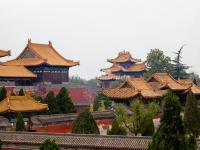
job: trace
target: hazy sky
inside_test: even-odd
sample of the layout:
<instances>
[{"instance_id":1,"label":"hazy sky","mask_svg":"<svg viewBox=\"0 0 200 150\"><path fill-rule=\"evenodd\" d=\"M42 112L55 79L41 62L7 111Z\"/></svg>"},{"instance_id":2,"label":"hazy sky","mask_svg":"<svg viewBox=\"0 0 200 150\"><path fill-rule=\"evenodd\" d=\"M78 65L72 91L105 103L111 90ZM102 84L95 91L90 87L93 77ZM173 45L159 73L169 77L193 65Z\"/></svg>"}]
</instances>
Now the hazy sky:
<instances>
[{"instance_id":1,"label":"hazy sky","mask_svg":"<svg viewBox=\"0 0 200 150\"><path fill-rule=\"evenodd\" d=\"M124 50L130 51L133 56L145 60L146 56L150 49L158 48L164 51L166 55L173 56L173 51L177 51L182 44L187 44L183 51L184 63L193 66L191 70L200 74L200 0L0 0L0 49L11 49L12 56L6 59L11 59L17 56L24 48L29 37L34 42L47 43L50 39L54 46L64 57L80 61L81 65L70 69L70 75L78 75L84 78L93 78L100 75L100 69L110 66L106 59L116 57L118 52Z\"/></svg>"}]
</instances>

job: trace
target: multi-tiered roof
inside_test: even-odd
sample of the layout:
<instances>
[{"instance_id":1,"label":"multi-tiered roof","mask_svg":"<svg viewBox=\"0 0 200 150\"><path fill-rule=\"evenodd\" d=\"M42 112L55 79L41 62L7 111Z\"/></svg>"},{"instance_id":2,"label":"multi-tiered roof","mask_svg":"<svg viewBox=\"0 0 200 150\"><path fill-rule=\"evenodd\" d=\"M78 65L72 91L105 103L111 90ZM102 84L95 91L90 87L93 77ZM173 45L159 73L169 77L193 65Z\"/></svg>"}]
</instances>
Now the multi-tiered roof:
<instances>
[{"instance_id":1,"label":"multi-tiered roof","mask_svg":"<svg viewBox=\"0 0 200 150\"><path fill-rule=\"evenodd\" d=\"M112 65L112 66L108 68L102 69L100 70L105 73L105 74L97 78L99 80L103 82L111 81L120 79L121 77L126 76L135 77L139 77L143 76L143 73L147 71L147 67L145 65L140 59L135 59L137 58L132 57L130 53L126 51L121 51L123 52L119 52L117 57L113 59L108 59L107 61L113 64Z\"/></svg>"}]
</instances>

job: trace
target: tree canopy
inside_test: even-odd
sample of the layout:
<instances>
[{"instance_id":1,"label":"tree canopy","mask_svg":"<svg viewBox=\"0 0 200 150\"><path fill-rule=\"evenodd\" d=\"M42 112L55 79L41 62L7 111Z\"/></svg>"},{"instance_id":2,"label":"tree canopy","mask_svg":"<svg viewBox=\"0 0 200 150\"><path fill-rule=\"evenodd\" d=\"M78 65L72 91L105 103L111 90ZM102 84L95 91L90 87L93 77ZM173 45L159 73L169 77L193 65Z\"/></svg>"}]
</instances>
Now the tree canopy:
<instances>
[{"instance_id":1,"label":"tree canopy","mask_svg":"<svg viewBox=\"0 0 200 150\"><path fill-rule=\"evenodd\" d=\"M112 127L111 130L108 130L108 135L126 135L127 133L126 128L123 127L119 125L119 124L116 118L114 118L112 123Z\"/></svg>"},{"instance_id":2,"label":"tree canopy","mask_svg":"<svg viewBox=\"0 0 200 150\"><path fill-rule=\"evenodd\" d=\"M175 55L176 55L174 60L172 60L173 64L173 67L172 74L175 79L183 79L188 78L189 74L186 72L188 68L189 70L190 66L188 66L182 63L182 52L184 45L176 52L175 51Z\"/></svg>"},{"instance_id":3,"label":"tree canopy","mask_svg":"<svg viewBox=\"0 0 200 150\"><path fill-rule=\"evenodd\" d=\"M47 95L45 99L44 98L44 102L48 104L48 109L49 107L48 114L56 114L60 112L59 109L56 98L54 95L54 94L51 90Z\"/></svg>"},{"instance_id":4,"label":"tree canopy","mask_svg":"<svg viewBox=\"0 0 200 150\"><path fill-rule=\"evenodd\" d=\"M18 113L16 124L16 131L25 131L25 123L24 122L22 113Z\"/></svg>"},{"instance_id":5,"label":"tree canopy","mask_svg":"<svg viewBox=\"0 0 200 150\"><path fill-rule=\"evenodd\" d=\"M161 123L159 128L157 132L155 133L153 137L152 142L149 146L149 150L194 150L195 146L194 143L196 142L190 142L193 141L191 137L187 137L182 119L180 115L181 110L181 106L178 97L170 91L167 94L164 99L165 102L163 111L164 111L161 119Z\"/></svg>"},{"instance_id":6,"label":"tree canopy","mask_svg":"<svg viewBox=\"0 0 200 150\"><path fill-rule=\"evenodd\" d=\"M57 103L61 114L62 113L74 113L76 112L76 108L72 102L68 92L66 88L64 87L62 87L59 92L57 96L56 95Z\"/></svg>"},{"instance_id":7,"label":"tree canopy","mask_svg":"<svg viewBox=\"0 0 200 150\"><path fill-rule=\"evenodd\" d=\"M19 92L19 96L24 96L25 95L23 89L21 88Z\"/></svg>"},{"instance_id":8,"label":"tree canopy","mask_svg":"<svg viewBox=\"0 0 200 150\"><path fill-rule=\"evenodd\" d=\"M165 55L163 51L159 49L151 49L149 53L147 54L146 63L147 67L150 68L148 72L146 73L146 77L148 77L157 72L161 72L159 73L165 72L170 73L171 71L172 66L171 62L171 58Z\"/></svg>"},{"instance_id":9,"label":"tree canopy","mask_svg":"<svg viewBox=\"0 0 200 150\"><path fill-rule=\"evenodd\" d=\"M140 100L135 100L131 105L131 114L127 114L126 109L122 104L119 104L115 106L116 116L117 119L120 124L120 125L125 127L132 133L136 135L139 133L140 133L143 135L152 135L154 132L154 127L152 119L154 114L155 114L159 111L159 107L157 104L153 103L148 106L150 107L145 108L143 103L140 102Z\"/></svg>"},{"instance_id":10,"label":"tree canopy","mask_svg":"<svg viewBox=\"0 0 200 150\"><path fill-rule=\"evenodd\" d=\"M39 150L59 150L60 149L58 145L56 144L55 140L52 140L48 139L44 141L40 146Z\"/></svg>"},{"instance_id":11,"label":"tree canopy","mask_svg":"<svg viewBox=\"0 0 200 150\"><path fill-rule=\"evenodd\" d=\"M1 101L6 98L7 92L6 88L3 86L4 87L0 88L0 101Z\"/></svg>"},{"instance_id":12,"label":"tree canopy","mask_svg":"<svg viewBox=\"0 0 200 150\"><path fill-rule=\"evenodd\" d=\"M200 116L198 108L198 106L196 98L190 90L189 93L187 95L186 99L186 103L184 111L184 121L186 129L189 135L190 134L191 134L195 136L196 138L199 135L200 131L200 126L199 119L200 121Z\"/></svg>"},{"instance_id":13,"label":"tree canopy","mask_svg":"<svg viewBox=\"0 0 200 150\"><path fill-rule=\"evenodd\" d=\"M72 131L73 133L84 134L99 134L99 129L91 113L87 111L80 113L74 121L73 123L73 127Z\"/></svg>"}]
</instances>

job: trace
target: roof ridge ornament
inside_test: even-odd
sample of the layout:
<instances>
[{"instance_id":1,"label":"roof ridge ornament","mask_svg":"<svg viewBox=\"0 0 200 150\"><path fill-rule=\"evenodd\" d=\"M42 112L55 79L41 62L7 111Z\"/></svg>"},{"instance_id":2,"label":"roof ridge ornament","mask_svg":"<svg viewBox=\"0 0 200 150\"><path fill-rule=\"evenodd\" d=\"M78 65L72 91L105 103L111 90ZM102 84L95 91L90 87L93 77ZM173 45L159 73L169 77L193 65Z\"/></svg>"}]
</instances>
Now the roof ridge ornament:
<instances>
[{"instance_id":1,"label":"roof ridge ornament","mask_svg":"<svg viewBox=\"0 0 200 150\"><path fill-rule=\"evenodd\" d=\"M51 45L52 47L52 43L51 40L48 41L50 47Z\"/></svg>"},{"instance_id":2,"label":"roof ridge ornament","mask_svg":"<svg viewBox=\"0 0 200 150\"><path fill-rule=\"evenodd\" d=\"M28 44L31 44L31 38L28 38Z\"/></svg>"}]
</instances>

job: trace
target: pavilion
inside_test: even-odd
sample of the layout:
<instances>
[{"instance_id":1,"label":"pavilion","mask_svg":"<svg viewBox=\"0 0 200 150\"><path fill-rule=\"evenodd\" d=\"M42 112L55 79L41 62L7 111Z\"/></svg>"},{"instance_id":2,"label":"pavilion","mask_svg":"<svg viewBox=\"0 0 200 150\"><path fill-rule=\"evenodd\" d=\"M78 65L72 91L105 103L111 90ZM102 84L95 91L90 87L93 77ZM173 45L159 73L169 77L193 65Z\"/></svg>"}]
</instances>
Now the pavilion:
<instances>
[{"instance_id":1,"label":"pavilion","mask_svg":"<svg viewBox=\"0 0 200 150\"><path fill-rule=\"evenodd\" d=\"M34 112L38 112L43 111L48 109L48 105L47 104L43 104L35 100L28 94L27 94L23 96L14 96L8 95L5 99L0 102L0 113L4 114L7 113L14 113L23 112L27 113ZM28 125L29 130L31 129L30 116L29 117L29 127Z\"/></svg>"},{"instance_id":2,"label":"pavilion","mask_svg":"<svg viewBox=\"0 0 200 150\"><path fill-rule=\"evenodd\" d=\"M101 81L101 86L104 88L109 88L112 81L118 80L126 76L133 77L142 77L145 72L147 71L147 67L145 65L140 59L135 59L137 58L132 57L130 53L126 51L121 51L123 52L119 52L117 57L113 59L108 59L107 61L113 64L112 65L112 66L108 68L102 69L100 70L105 73L105 74L97 78L97 79Z\"/></svg>"}]
</instances>

